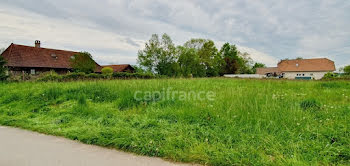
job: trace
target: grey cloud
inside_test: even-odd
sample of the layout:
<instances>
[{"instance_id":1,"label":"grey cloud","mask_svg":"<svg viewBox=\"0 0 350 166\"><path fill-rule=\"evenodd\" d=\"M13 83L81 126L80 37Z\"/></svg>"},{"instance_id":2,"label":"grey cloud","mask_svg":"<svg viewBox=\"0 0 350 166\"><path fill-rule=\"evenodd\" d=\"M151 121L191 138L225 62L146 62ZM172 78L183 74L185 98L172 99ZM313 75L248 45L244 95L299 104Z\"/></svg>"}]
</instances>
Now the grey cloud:
<instances>
[{"instance_id":1,"label":"grey cloud","mask_svg":"<svg viewBox=\"0 0 350 166\"><path fill-rule=\"evenodd\" d=\"M338 64L347 60L349 55L348 46L350 35L349 29L350 23L350 1L344 0L297 0L293 1L281 0L269 0L265 1L245 0L230 1L224 0L209 0L205 1L197 0L190 1L186 0L173 1L169 0L77 0L73 1L63 0L59 1L39 0L0 0L0 4L5 4L14 8L19 8L55 19L61 19L69 21L82 27L88 27L102 31L117 34L125 37L124 42L135 47L141 47L139 41L146 41L152 33L168 33L174 39L175 43L180 44L192 37L210 38L216 41L227 42L253 48L279 59L286 58L293 58L299 56L312 57L316 55L334 58ZM135 57L136 52L131 55L133 50L125 54Z\"/></svg>"}]
</instances>

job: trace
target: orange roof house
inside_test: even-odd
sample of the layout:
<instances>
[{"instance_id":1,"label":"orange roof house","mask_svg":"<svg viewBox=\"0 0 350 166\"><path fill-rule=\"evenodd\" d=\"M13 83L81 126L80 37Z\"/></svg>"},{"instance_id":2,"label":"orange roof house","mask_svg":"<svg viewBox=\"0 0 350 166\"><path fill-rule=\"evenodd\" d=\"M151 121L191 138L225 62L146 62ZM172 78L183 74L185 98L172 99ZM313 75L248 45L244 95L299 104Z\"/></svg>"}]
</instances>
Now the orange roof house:
<instances>
[{"instance_id":1,"label":"orange roof house","mask_svg":"<svg viewBox=\"0 0 350 166\"><path fill-rule=\"evenodd\" d=\"M315 59L303 59L287 60L283 60L278 63L277 67L267 68L258 68L257 70L257 74L264 75L271 75L271 73L277 73L277 75L279 75L284 78L293 79L321 79L326 73L335 71L336 70L335 63L332 61L326 58L317 58Z\"/></svg>"},{"instance_id":2,"label":"orange roof house","mask_svg":"<svg viewBox=\"0 0 350 166\"><path fill-rule=\"evenodd\" d=\"M63 74L74 70L71 66L71 60L75 54L79 54L79 52L62 50L55 49L43 48L40 45L40 41L35 41L35 47L15 44L12 44L1 54L7 62L5 65L11 73L16 74L22 73L37 74L53 70L60 74ZM96 64L96 68L95 72L100 73L102 68L99 64L95 62Z\"/></svg>"}]
</instances>

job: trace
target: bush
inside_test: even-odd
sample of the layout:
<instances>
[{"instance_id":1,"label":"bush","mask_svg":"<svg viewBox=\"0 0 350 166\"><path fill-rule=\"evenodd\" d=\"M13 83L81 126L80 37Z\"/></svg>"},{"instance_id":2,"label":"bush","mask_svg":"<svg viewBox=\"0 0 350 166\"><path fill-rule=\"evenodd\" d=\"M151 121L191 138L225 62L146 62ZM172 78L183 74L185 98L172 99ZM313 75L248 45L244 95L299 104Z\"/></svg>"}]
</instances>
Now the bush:
<instances>
[{"instance_id":1,"label":"bush","mask_svg":"<svg viewBox=\"0 0 350 166\"><path fill-rule=\"evenodd\" d=\"M337 74L330 72L327 73L327 75L326 73L322 79L326 80L333 79L337 77Z\"/></svg>"},{"instance_id":2,"label":"bush","mask_svg":"<svg viewBox=\"0 0 350 166\"><path fill-rule=\"evenodd\" d=\"M101 70L102 74L109 74L113 73L113 69L110 67L105 67Z\"/></svg>"},{"instance_id":3,"label":"bush","mask_svg":"<svg viewBox=\"0 0 350 166\"><path fill-rule=\"evenodd\" d=\"M134 74L133 74L135 78L146 79L151 79L156 77L152 74L150 73L136 73Z\"/></svg>"},{"instance_id":4,"label":"bush","mask_svg":"<svg viewBox=\"0 0 350 166\"><path fill-rule=\"evenodd\" d=\"M68 81L71 80L83 80L87 78L87 75L85 73L81 72L73 72L75 73L70 73L66 75L63 75L63 80L67 81L68 79Z\"/></svg>"},{"instance_id":5,"label":"bush","mask_svg":"<svg viewBox=\"0 0 350 166\"><path fill-rule=\"evenodd\" d=\"M1 56L0 57L0 81L3 81L7 79L8 77L6 73L6 69L7 70L4 65L6 64L6 63L5 59Z\"/></svg>"},{"instance_id":6,"label":"bush","mask_svg":"<svg viewBox=\"0 0 350 166\"><path fill-rule=\"evenodd\" d=\"M350 80L350 75L345 74L341 75L340 75L336 73L331 73L332 72L325 74L325 76L321 79L324 80L328 81L335 80Z\"/></svg>"},{"instance_id":7,"label":"bush","mask_svg":"<svg viewBox=\"0 0 350 166\"><path fill-rule=\"evenodd\" d=\"M42 74L37 81L47 82L50 81L56 81L60 82L61 81L71 81L86 80L105 79L153 79L157 77L152 74L142 73L118 73L100 74L92 73L88 74L82 73L71 73L64 75L61 76L54 72L47 72L49 73Z\"/></svg>"},{"instance_id":8,"label":"bush","mask_svg":"<svg viewBox=\"0 0 350 166\"><path fill-rule=\"evenodd\" d=\"M132 77L132 74L123 72L116 72L118 73L113 73L112 77L115 78L119 78L126 79Z\"/></svg>"},{"instance_id":9,"label":"bush","mask_svg":"<svg viewBox=\"0 0 350 166\"><path fill-rule=\"evenodd\" d=\"M87 74L86 77L90 79L102 79L103 77L103 75L94 73L89 73L91 74Z\"/></svg>"},{"instance_id":10,"label":"bush","mask_svg":"<svg viewBox=\"0 0 350 166\"><path fill-rule=\"evenodd\" d=\"M112 77L116 79L130 79L134 78L143 79L153 79L157 77L152 74L148 73L131 73L119 72L117 73L113 73Z\"/></svg>"},{"instance_id":11,"label":"bush","mask_svg":"<svg viewBox=\"0 0 350 166\"><path fill-rule=\"evenodd\" d=\"M343 70L344 70L345 74L350 75L350 65L346 66L345 66Z\"/></svg>"},{"instance_id":12,"label":"bush","mask_svg":"<svg viewBox=\"0 0 350 166\"><path fill-rule=\"evenodd\" d=\"M56 72L52 71L48 72L47 72L40 74L39 79L37 81L47 82L50 81L62 81L62 76L58 75Z\"/></svg>"},{"instance_id":13,"label":"bush","mask_svg":"<svg viewBox=\"0 0 350 166\"><path fill-rule=\"evenodd\" d=\"M302 101L300 105L300 107L304 110L317 110L321 108L321 104L314 99L308 99L303 101Z\"/></svg>"}]
</instances>

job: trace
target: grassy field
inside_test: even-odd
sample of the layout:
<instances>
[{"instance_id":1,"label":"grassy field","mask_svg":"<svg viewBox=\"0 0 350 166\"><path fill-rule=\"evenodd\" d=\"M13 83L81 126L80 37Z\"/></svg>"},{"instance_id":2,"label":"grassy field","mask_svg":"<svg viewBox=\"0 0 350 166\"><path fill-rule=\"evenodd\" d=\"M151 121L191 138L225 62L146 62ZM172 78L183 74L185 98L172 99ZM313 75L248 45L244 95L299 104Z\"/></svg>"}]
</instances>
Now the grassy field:
<instances>
[{"instance_id":1,"label":"grassy field","mask_svg":"<svg viewBox=\"0 0 350 166\"><path fill-rule=\"evenodd\" d=\"M149 156L158 156L169 160L214 165L346 165L350 164L350 82L287 81L279 80L249 80L213 78L211 79L175 79L153 80L124 80L89 82L49 83L37 83L33 82L0 84L0 125L13 126L76 140L89 144L93 144L127 151ZM216 93L212 100L181 99L180 92L174 99L157 100L157 96L151 99L136 100L134 96L135 92L158 91L165 92L170 87L171 91L190 92L212 92Z\"/></svg>"}]
</instances>

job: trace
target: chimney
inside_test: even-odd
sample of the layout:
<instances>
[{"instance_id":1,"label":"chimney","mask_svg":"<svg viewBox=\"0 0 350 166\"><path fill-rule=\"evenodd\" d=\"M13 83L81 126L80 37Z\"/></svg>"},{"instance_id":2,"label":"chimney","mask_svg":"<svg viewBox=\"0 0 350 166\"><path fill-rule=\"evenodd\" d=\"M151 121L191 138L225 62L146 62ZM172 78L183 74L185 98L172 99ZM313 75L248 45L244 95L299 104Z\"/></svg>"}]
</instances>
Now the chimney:
<instances>
[{"instance_id":1,"label":"chimney","mask_svg":"<svg viewBox=\"0 0 350 166\"><path fill-rule=\"evenodd\" d=\"M35 46L36 48L40 48L40 44L41 44L39 40L36 40L35 42Z\"/></svg>"}]
</instances>

